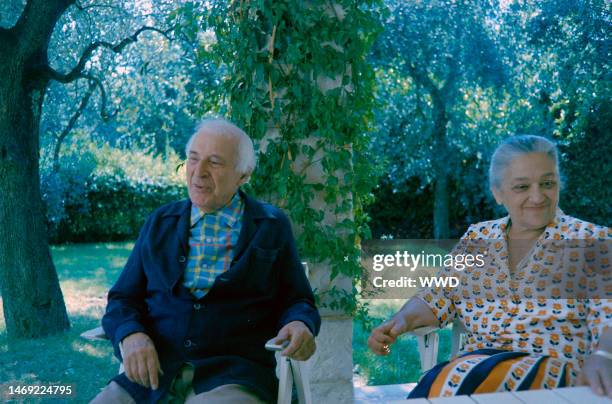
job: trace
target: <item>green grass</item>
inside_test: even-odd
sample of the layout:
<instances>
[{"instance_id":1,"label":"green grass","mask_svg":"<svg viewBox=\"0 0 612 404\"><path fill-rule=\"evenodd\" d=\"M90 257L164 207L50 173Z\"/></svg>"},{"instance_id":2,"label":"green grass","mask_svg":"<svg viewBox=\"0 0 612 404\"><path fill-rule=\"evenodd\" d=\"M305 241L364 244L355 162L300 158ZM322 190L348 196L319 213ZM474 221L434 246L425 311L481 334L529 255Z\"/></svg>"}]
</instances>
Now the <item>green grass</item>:
<instances>
[{"instance_id":1,"label":"green grass","mask_svg":"<svg viewBox=\"0 0 612 404\"><path fill-rule=\"evenodd\" d=\"M69 400L28 398L26 402L61 402L66 401L84 403L89 402L104 386L106 382L118 371L118 361L113 357L111 345L102 341L90 342L79 337L83 331L99 326L106 302L106 293L120 272L133 245L132 243L110 243L106 244L89 244L58 246L51 249L72 326L70 330L64 334L31 340L10 340L5 331L4 319L0 315L0 402L7 399L6 393L8 385L55 384L53 383L71 384L76 395Z\"/></svg>"},{"instance_id":2,"label":"green grass","mask_svg":"<svg viewBox=\"0 0 612 404\"><path fill-rule=\"evenodd\" d=\"M65 334L30 340L10 340L7 336L3 317L0 315L0 401L6 400L7 385L53 384L58 383L72 385L76 395L69 400L33 399L28 398L27 402L89 402L104 386L106 382L116 374L118 362L113 356L110 344L102 341L91 342L78 337L83 331L99 326L106 303L106 294L123 267L132 248L132 243L103 243L97 244L76 244L52 247L52 253L72 326ZM370 330L365 328L363 322L356 320L353 333L353 358L356 372L369 385L405 383L417 381L420 374L420 365L415 337L402 337L393 347L389 357L377 357L367 350L367 340ZM396 300L368 300L373 324L377 325L397 311L404 302ZM450 330L441 330L439 359L448 357L450 346Z\"/></svg>"}]
</instances>

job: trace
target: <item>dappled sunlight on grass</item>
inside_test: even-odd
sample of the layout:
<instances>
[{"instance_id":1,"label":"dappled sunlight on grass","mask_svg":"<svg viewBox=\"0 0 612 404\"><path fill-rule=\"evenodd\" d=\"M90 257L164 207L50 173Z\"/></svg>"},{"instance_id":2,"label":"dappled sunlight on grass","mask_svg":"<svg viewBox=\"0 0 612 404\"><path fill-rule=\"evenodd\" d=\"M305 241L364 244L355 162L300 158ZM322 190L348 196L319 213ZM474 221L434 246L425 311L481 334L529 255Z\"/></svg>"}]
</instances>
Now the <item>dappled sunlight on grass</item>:
<instances>
[{"instance_id":1,"label":"dappled sunlight on grass","mask_svg":"<svg viewBox=\"0 0 612 404\"><path fill-rule=\"evenodd\" d=\"M72 244L52 247L52 253L71 324L71 329L64 333L43 338L27 340L9 340L6 333L4 318L0 317L0 391L4 391L9 384L72 384L77 395L69 401L88 403L118 371L118 360L114 358L110 343L103 341L90 342L79 337L83 331L99 326L106 304L106 293L118 276L129 256L133 243L108 243L106 244ZM0 310L2 310L2 301L0 297Z\"/></svg>"},{"instance_id":2,"label":"dappled sunlight on grass","mask_svg":"<svg viewBox=\"0 0 612 404\"><path fill-rule=\"evenodd\" d=\"M100 358L105 358L108 354L108 349L101 349L101 343L96 343L96 347L90 343L84 343L75 340L72 344L72 349L75 351L81 352L93 357Z\"/></svg>"},{"instance_id":3,"label":"dappled sunlight on grass","mask_svg":"<svg viewBox=\"0 0 612 404\"><path fill-rule=\"evenodd\" d=\"M58 274L60 281L69 280L78 280L83 279L94 280L96 284L108 289L112 284L125 264L132 248L134 244L130 242L123 243L74 244L72 244L52 247L52 255Z\"/></svg>"}]
</instances>

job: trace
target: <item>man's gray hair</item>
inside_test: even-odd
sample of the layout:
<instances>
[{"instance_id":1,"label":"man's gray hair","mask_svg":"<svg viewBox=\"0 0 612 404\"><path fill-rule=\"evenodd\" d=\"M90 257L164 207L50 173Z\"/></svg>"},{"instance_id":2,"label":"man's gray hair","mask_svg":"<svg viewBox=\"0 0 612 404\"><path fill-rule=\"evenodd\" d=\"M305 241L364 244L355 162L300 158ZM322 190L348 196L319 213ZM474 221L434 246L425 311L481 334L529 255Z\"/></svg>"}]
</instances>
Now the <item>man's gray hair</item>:
<instances>
[{"instance_id":1,"label":"man's gray hair","mask_svg":"<svg viewBox=\"0 0 612 404\"><path fill-rule=\"evenodd\" d=\"M223 118L209 118L201 121L196 127L195 131L187 143L185 151L186 155L188 156L192 144L196 136L203 132L209 135L229 137L238 139L238 145L237 160L235 170L241 174L248 174L252 173L256 165L256 158L253 143L250 137L240 128L231 122Z\"/></svg>"},{"instance_id":2,"label":"man's gray hair","mask_svg":"<svg viewBox=\"0 0 612 404\"><path fill-rule=\"evenodd\" d=\"M553 160L557 172L560 178L558 151L554 142L544 137L533 135L516 135L507 138L497 147L492 156L489 169L489 184L492 189L500 189L505 172L514 159L522 155L530 153L544 153Z\"/></svg>"}]
</instances>

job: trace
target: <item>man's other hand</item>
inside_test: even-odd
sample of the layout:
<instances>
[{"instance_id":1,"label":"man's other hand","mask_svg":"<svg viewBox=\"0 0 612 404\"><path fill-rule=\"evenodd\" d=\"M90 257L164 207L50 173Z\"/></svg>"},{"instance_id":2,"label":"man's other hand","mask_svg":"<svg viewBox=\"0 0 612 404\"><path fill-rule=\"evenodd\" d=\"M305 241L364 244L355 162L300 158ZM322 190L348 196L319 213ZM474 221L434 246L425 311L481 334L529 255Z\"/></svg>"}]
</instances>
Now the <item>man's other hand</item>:
<instances>
[{"instance_id":1,"label":"man's other hand","mask_svg":"<svg viewBox=\"0 0 612 404\"><path fill-rule=\"evenodd\" d=\"M289 341L288 345L281 353L282 356L287 356L292 359L304 361L310 358L314 353L316 349L315 339L310 331L302 321L292 321L284 326L279 332L278 335L270 342L281 345L285 341Z\"/></svg>"},{"instance_id":2,"label":"man's other hand","mask_svg":"<svg viewBox=\"0 0 612 404\"><path fill-rule=\"evenodd\" d=\"M163 374L160 365L157 352L153 342L146 333L138 332L129 335L122 340L122 349L123 363L126 375L130 381L155 390L159 387L158 377L158 373Z\"/></svg>"}]
</instances>

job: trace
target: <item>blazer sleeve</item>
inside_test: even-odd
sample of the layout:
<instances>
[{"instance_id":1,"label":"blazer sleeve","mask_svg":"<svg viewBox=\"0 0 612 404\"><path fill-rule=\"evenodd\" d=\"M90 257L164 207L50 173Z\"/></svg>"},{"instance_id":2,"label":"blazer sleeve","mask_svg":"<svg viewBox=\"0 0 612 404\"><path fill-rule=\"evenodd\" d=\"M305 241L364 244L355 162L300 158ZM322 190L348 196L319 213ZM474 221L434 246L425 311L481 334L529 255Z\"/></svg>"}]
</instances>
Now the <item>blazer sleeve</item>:
<instances>
[{"instance_id":1,"label":"blazer sleeve","mask_svg":"<svg viewBox=\"0 0 612 404\"><path fill-rule=\"evenodd\" d=\"M292 231L290 223L286 215L282 214L280 219L282 239L285 241L279 257L280 279L279 299L282 306L282 313L278 325L278 329L292 321L302 321L314 335L318 335L320 329L321 321L319 313L315 305L314 295L302 264L297 252L296 243Z\"/></svg>"},{"instance_id":2,"label":"blazer sleeve","mask_svg":"<svg viewBox=\"0 0 612 404\"><path fill-rule=\"evenodd\" d=\"M119 344L126 336L138 332L146 332L143 319L146 314L146 305L145 300L147 285L141 254L143 244L146 240L149 233L151 218L149 218L141 230L139 236L124 268L115 284L109 291L106 311L102 319L102 326L107 336L112 343L116 357L122 360L120 353Z\"/></svg>"}]
</instances>

